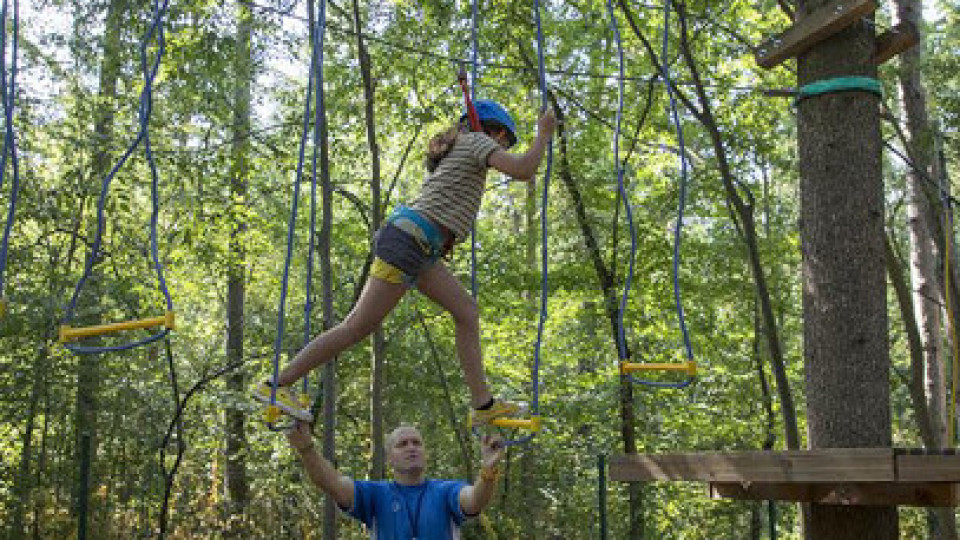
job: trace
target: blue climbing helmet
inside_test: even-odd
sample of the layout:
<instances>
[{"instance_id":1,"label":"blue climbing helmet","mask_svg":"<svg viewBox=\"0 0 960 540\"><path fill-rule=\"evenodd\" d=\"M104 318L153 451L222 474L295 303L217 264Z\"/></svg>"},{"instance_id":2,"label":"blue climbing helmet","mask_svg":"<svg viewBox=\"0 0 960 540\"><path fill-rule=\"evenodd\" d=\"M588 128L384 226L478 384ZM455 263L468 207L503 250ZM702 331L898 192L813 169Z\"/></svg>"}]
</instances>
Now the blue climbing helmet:
<instances>
[{"instance_id":1,"label":"blue climbing helmet","mask_svg":"<svg viewBox=\"0 0 960 540\"><path fill-rule=\"evenodd\" d=\"M514 146L518 139L516 133L516 124L505 108L495 101L491 100L482 99L475 101L474 106L481 123L487 122L501 126L507 131L509 142L509 147ZM465 112L461 117L461 122L468 118Z\"/></svg>"}]
</instances>

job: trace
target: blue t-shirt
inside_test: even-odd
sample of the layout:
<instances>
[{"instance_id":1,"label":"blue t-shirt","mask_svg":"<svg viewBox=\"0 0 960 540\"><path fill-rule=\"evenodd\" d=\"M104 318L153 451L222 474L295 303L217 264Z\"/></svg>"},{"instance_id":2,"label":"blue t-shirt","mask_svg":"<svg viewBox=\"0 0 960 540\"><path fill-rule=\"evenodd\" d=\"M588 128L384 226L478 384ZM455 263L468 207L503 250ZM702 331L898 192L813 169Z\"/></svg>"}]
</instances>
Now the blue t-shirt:
<instances>
[{"instance_id":1,"label":"blue t-shirt","mask_svg":"<svg viewBox=\"0 0 960 540\"><path fill-rule=\"evenodd\" d=\"M458 480L429 480L417 486L404 486L392 481L354 481L354 504L346 513L366 524L372 540L448 540L460 538L459 529L466 517L461 508L458 499L460 491L469 484Z\"/></svg>"}]
</instances>

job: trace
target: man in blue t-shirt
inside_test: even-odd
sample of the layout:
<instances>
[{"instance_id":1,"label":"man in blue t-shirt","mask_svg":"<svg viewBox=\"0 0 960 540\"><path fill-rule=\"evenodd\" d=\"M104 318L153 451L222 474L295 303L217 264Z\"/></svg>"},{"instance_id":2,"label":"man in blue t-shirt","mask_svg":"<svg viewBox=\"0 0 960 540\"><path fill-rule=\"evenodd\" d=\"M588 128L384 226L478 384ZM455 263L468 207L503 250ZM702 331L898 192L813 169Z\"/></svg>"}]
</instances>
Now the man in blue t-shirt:
<instances>
[{"instance_id":1,"label":"man in blue t-shirt","mask_svg":"<svg viewBox=\"0 0 960 540\"><path fill-rule=\"evenodd\" d=\"M442 480L428 479L425 475L426 453L420 433L414 426L402 425L391 432L386 439L387 460L394 473L393 481L358 481L342 474L316 450L308 424L299 421L287 435L290 444L300 454L304 467L314 484L334 499L340 508L366 525L372 540L448 540L460 538L459 527L466 518L478 515L491 501L498 476L498 466L503 454L503 439L488 434L482 438L481 469L479 477L472 485L460 480Z\"/></svg>"}]
</instances>

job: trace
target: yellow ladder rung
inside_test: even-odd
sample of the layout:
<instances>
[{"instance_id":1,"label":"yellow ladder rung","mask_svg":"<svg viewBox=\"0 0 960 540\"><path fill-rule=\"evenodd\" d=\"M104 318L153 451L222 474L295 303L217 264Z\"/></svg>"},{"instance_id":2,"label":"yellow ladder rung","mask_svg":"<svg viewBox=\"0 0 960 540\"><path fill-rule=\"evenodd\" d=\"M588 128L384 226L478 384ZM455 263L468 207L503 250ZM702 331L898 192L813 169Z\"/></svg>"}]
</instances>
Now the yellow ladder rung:
<instances>
[{"instance_id":1,"label":"yellow ladder rung","mask_svg":"<svg viewBox=\"0 0 960 540\"><path fill-rule=\"evenodd\" d=\"M489 424L497 427L523 429L533 432L539 432L542 426L542 421L540 416L533 416L528 419L516 418L507 418L503 417L492 420Z\"/></svg>"},{"instance_id":2,"label":"yellow ladder rung","mask_svg":"<svg viewBox=\"0 0 960 540\"><path fill-rule=\"evenodd\" d=\"M657 371L684 372L691 377L696 376L697 370L696 362L692 361L677 363L640 363L620 362L620 370L621 374L626 374L634 372L647 371Z\"/></svg>"},{"instance_id":3,"label":"yellow ladder rung","mask_svg":"<svg viewBox=\"0 0 960 540\"><path fill-rule=\"evenodd\" d=\"M174 312L168 310L164 315L136 320L77 328L74 328L68 325L61 325L59 332L59 342L62 343L83 338L136 329L149 328L159 326L163 326L172 331L175 327L175 321Z\"/></svg>"}]
</instances>

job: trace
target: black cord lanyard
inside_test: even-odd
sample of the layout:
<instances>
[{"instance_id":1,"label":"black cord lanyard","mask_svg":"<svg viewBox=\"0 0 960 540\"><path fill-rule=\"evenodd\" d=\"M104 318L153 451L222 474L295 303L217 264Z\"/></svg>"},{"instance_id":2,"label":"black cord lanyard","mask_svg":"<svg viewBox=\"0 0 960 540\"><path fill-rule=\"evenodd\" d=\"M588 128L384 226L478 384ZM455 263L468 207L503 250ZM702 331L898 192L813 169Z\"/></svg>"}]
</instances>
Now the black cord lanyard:
<instances>
[{"instance_id":1,"label":"black cord lanyard","mask_svg":"<svg viewBox=\"0 0 960 540\"><path fill-rule=\"evenodd\" d=\"M406 513L411 530L412 540L417 540L418 536L418 528L420 513L424 496L427 490L427 484L425 480L423 488L419 494L417 500L416 509L414 513L411 513L406 497L398 484L395 480L393 486L399 497Z\"/></svg>"}]
</instances>

